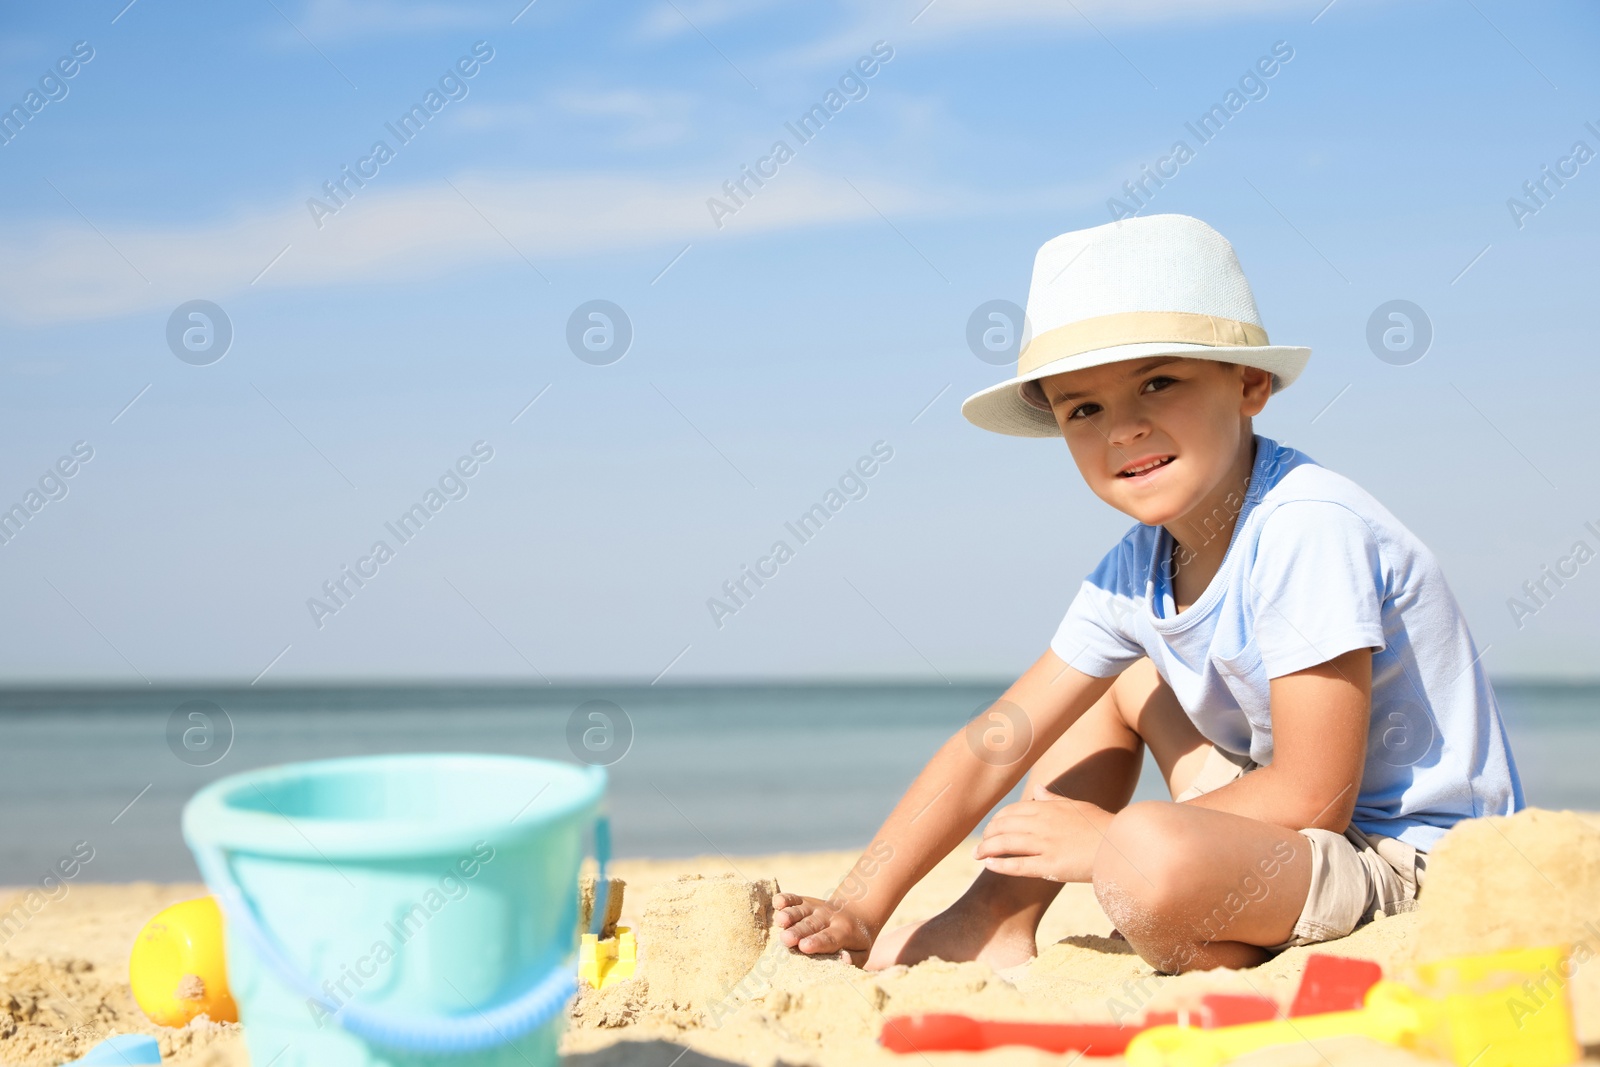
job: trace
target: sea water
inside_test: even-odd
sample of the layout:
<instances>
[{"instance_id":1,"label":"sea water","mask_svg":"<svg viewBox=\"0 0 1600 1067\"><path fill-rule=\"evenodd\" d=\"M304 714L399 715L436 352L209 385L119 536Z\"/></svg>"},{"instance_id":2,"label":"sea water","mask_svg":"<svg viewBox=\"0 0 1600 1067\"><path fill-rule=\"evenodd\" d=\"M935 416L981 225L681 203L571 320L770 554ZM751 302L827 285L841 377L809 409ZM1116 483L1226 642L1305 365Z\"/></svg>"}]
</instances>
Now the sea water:
<instances>
[{"instance_id":1,"label":"sea water","mask_svg":"<svg viewBox=\"0 0 1600 1067\"><path fill-rule=\"evenodd\" d=\"M425 751L503 752L607 764L616 854L661 857L861 848L937 746L1003 691L1005 681L951 685L855 684L469 687L465 686L0 691L0 885L36 884L64 858L82 881L184 880L198 877L178 829L180 808L197 789L221 776L269 764L355 754ZM1496 687L1529 804L1599 810L1600 685L1498 683ZM1136 799L1167 796L1148 757Z\"/></svg>"}]
</instances>

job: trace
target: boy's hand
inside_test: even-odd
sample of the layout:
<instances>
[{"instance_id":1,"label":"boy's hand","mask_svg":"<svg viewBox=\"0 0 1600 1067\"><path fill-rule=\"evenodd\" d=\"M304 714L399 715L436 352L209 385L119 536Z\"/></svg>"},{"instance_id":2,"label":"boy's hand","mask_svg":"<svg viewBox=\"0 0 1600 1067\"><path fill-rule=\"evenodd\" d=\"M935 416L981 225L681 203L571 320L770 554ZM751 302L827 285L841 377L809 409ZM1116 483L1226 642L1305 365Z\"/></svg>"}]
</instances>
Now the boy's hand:
<instances>
[{"instance_id":1,"label":"boy's hand","mask_svg":"<svg viewBox=\"0 0 1600 1067\"><path fill-rule=\"evenodd\" d=\"M779 928L779 937L785 945L809 955L833 956L857 966L865 965L873 943L873 936L866 922L850 912L847 905L838 907L819 899L781 892L773 898L775 923Z\"/></svg>"},{"instance_id":2,"label":"boy's hand","mask_svg":"<svg viewBox=\"0 0 1600 1067\"><path fill-rule=\"evenodd\" d=\"M1035 878L1057 882L1087 882L1092 880L1093 860L1113 814L1091 803L1068 799L1041 789L1034 797L1000 809L986 827L975 854L988 870L1004 875Z\"/></svg>"}]
</instances>

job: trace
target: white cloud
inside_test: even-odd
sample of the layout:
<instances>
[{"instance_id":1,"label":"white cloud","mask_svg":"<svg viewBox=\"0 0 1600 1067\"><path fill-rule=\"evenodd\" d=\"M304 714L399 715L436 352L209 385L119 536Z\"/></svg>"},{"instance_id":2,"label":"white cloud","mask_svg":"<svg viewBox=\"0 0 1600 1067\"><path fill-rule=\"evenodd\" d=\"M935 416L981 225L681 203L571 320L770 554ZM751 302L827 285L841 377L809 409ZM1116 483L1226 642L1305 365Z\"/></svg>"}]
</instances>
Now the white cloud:
<instances>
[{"instance_id":1,"label":"white cloud","mask_svg":"<svg viewBox=\"0 0 1600 1067\"><path fill-rule=\"evenodd\" d=\"M1108 178L1018 192L970 191L816 172L798 158L784 168L717 229L706 201L721 194L721 178L738 176L736 163L714 181L702 176L665 178L603 173L471 177L389 189L366 188L318 230L304 205L254 212L226 221L170 230L103 223L94 230L75 217L0 239L0 314L27 325L171 308L194 298L220 299L240 291L316 287L434 277L471 265L501 263L514 270L560 271L560 260L656 247L666 250L662 265L685 243L735 240L835 223L883 226L879 211L891 219L960 217L1043 209L1069 214L1101 201Z\"/></svg>"},{"instance_id":2,"label":"white cloud","mask_svg":"<svg viewBox=\"0 0 1600 1067\"><path fill-rule=\"evenodd\" d=\"M967 28L976 23L994 24L1028 22L1066 23L1093 32L1088 23L1102 26L1138 24L1162 21L1181 22L1212 21L1240 16L1269 14L1283 16L1286 6L1281 0L1074 0L1070 3L1059 0L936 0L918 19L918 26L926 23L932 28ZM1307 17L1316 12L1308 8Z\"/></svg>"},{"instance_id":3,"label":"white cloud","mask_svg":"<svg viewBox=\"0 0 1600 1067\"><path fill-rule=\"evenodd\" d=\"M612 144L619 148L636 149L675 143L687 137L692 129L690 121L692 98L683 93L665 92L648 93L620 89L596 94L568 91L557 94L555 103L569 114L624 121L623 129L614 136Z\"/></svg>"},{"instance_id":4,"label":"white cloud","mask_svg":"<svg viewBox=\"0 0 1600 1067\"><path fill-rule=\"evenodd\" d=\"M654 6L638 24L637 31L642 38L655 39L695 33L784 4L787 0L674 0Z\"/></svg>"},{"instance_id":5,"label":"white cloud","mask_svg":"<svg viewBox=\"0 0 1600 1067\"><path fill-rule=\"evenodd\" d=\"M475 102L461 113L460 124L468 129L509 131L538 136L549 136L559 118L576 119L601 129L585 131L599 134L599 141L612 147L632 150L681 142L694 131L690 120L696 99L689 94L664 90L648 91L624 89L590 92L569 89L545 95L538 100L510 103Z\"/></svg>"},{"instance_id":6,"label":"white cloud","mask_svg":"<svg viewBox=\"0 0 1600 1067\"><path fill-rule=\"evenodd\" d=\"M474 28L508 21L515 12L514 7L501 14L502 4L492 8L481 4L461 2L397 2L393 0L309 0L298 14L288 14L295 26L314 41L417 33L448 28Z\"/></svg>"},{"instance_id":7,"label":"white cloud","mask_svg":"<svg viewBox=\"0 0 1600 1067\"><path fill-rule=\"evenodd\" d=\"M1098 37L1100 31L1173 26L1250 17L1284 17L1287 5L1281 0L1037 0L904 0L889 18L879 0L851 0L846 6L854 9L840 32L804 43L767 60L767 67L798 68L849 62L880 37L896 47L913 38L918 45L965 44L973 34L988 29L1014 32L1020 27L1050 27L1074 36ZM1304 8L1306 20L1316 13L1316 5Z\"/></svg>"},{"instance_id":8,"label":"white cloud","mask_svg":"<svg viewBox=\"0 0 1600 1067\"><path fill-rule=\"evenodd\" d=\"M13 320L30 323L119 315L247 290L335 285L439 275L472 263L507 262L519 270L522 256L547 274L555 260L620 250L719 240L833 222L876 219L873 209L837 177L808 172L792 162L719 231L705 203L720 183L701 178L662 179L603 173L477 178L383 190L368 187L317 230L307 209L299 205L189 228L161 229L103 224L95 231L74 218L27 235L0 238L0 307ZM951 206L941 195L859 177L852 180L879 208L892 214L924 213ZM289 251L262 273L287 245Z\"/></svg>"},{"instance_id":9,"label":"white cloud","mask_svg":"<svg viewBox=\"0 0 1600 1067\"><path fill-rule=\"evenodd\" d=\"M668 94L646 93L635 90L613 90L599 93L586 93L567 91L557 94L556 100L565 110L579 114L610 115L643 118L656 118L663 110L663 106L668 99L677 99L675 110L680 110L687 99L683 94Z\"/></svg>"}]
</instances>

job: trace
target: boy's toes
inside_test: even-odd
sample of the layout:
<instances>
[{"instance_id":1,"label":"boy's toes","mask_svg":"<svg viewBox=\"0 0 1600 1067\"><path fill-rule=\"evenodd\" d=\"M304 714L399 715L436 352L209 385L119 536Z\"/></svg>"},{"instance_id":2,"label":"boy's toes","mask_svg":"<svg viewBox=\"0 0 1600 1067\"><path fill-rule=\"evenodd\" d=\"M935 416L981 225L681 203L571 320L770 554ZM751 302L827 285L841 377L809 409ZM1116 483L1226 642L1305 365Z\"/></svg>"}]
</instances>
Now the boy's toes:
<instances>
[{"instance_id":1,"label":"boy's toes","mask_svg":"<svg viewBox=\"0 0 1600 1067\"><path fill-rule=\"evenodd\" d=\"M826 923L821 921L814 912L810 912L779 928L779 938L787 947L801 947L803 952L808 950L800 943L811 937L826 927Z\"/></svg>"},{"instance_id":2,"label":"boy's toes","mask_svg":"<svg viewBox=\"0 0 1600 1067\"><path fill-rule=\"evenodd\" d=\"M774 911L773 921L779 928L786 928L809 916L812 911L810 904L801 897L793 895L782 895L773 897Z\"/></svg>"}]
</instances>

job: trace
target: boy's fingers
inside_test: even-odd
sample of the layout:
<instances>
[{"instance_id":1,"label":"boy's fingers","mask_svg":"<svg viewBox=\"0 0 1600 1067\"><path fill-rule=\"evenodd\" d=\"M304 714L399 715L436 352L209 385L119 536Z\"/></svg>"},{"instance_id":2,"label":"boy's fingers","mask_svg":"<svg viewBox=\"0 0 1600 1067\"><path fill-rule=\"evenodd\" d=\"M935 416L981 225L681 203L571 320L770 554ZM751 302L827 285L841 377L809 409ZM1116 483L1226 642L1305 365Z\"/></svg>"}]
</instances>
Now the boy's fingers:
<instances>
[{"instance_id":1,"label":"boy's fingers","mask_svg":"<svg viewBox=\"0 0 1600 1067\"><path fill-rule=\"evenodd\" d=\"M785 938L791 945L795 944L821 932L825 932L829 925L830 917L825 917L815 909L811 909L806 915L783 931L784 935L794 935L795 941L789 941Z\"/></svg>"},{"instance_id":2,"label":"boy's fingers","mask_svg":"<svg viewBox=\"0 0 1600 1067\"><path fill-rule=\"evenodd\" d=\"M1010 832L1017 832L1032 824L1018 816L1008 816L1003 814L994 817L986 827L982 836L986 839L990 837Z\"/></svg>"},{"instance_id":3,"label":"boy's fingers","mask_svg":"<svg viewBox=\"0 0 1600 1067\"><path fill-rule=\"evenodd\" d=\"M778 933L779 940L786 946L792 948L797 947L807 933L792 926L785 928L779 928Z\"/></svg>"},{"instance_id":4,"label":"boy's fingers","mask_svg":"<svg viewBox=\"0 0 1600 1067\"><path fill-rule=\"evenodd\" d=\"M980 840L986 840L1015 828L1015 822L1002 811L994 816L985 827Z\"/></svg>"},{"instance_id":5,"label":"boy's fingers","mask_svg":"<svg viewBox=\"0 0 1600 1067\"><path fill-rule=\"evenodd\" d=\"M810 904L801 902L779 908L774 914L774 921L781 927L787 927L811 914L813 910Z\"/></svg>"},{"instance_id":6,"label":"boy's fingers","mask_svg":"<svg viewBox=\"0 0 1600 1067\"><path fill-rule=\"evenodd\" d=\"M985 868L998 874L1022 877L1040 877L1037 870L1038 856L994 856L983 859Z\"/></svg>"},{"instance_id":7,"label":"boy's fingers","mask_svg":"<svg viewBox=\"0 0 1600 1067\"><path fill-rule=\"evenodd\" d=\"M980 860L1005 856L1030 856L1038 854L1040 850L1037 840L1030 834L1013 832L999 834L992 837L986 837L979 843L974 856Z\"/></svg>"}]
</instances>

